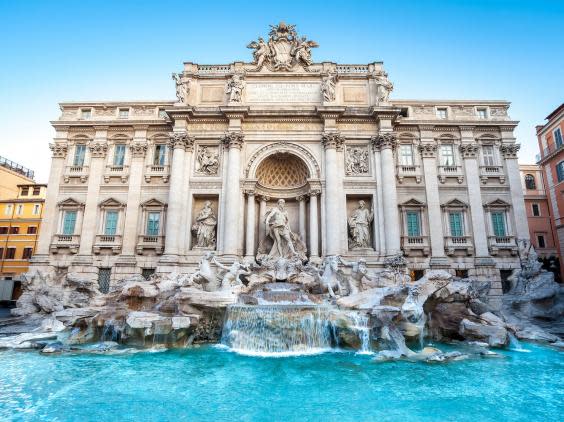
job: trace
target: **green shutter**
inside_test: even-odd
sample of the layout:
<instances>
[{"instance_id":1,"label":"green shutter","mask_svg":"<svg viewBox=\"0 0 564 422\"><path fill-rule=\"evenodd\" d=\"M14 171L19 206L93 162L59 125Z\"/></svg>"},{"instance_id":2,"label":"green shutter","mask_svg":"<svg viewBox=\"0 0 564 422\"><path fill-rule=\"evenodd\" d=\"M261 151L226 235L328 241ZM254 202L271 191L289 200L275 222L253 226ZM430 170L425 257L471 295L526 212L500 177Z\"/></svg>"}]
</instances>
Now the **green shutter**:
<instances>
[{"instance_id":1,"label":"green shutter","mask_svg":"<svg viewBox=\"0 0 564 422\"><path fill-rule=\"evenodd\" d=\"M63 234L66 235L73 235L75 230L76 216L76 211L65 211L64 215L63 230Z\"/></svg>"},{"instance_id":2,"label":"green shutter","mask_svg":"<svg viewBox=\"0 0 564 422\"><path fill-rule=\"evenodd\" d=\"M147 229L146 234L150 236L157 236L159 233L160 213L152 212L148 214L147 225Z\"/></svg>"},{"instance_id":3,"label":"green shutter","mask_svg":"<svg viewBox=\"0 0 564 422\"><path fill-rule=\"evenodd\" d=\"M497 237L501 237L506 236L505 224L504 213L502 212L492 212L491 217L494 235Z\"/></svg>"},{"instance_id":4,"label":"green shutter","mask_svg":"<svg viewBox=\"0 0 564 422\"><path fill-rule=\"evenodd\" d=\"M461 223L463 222L462 215L460 212L452 212L450 213L449 214L449 220L451 236L456 237L464 236L463 224Z\"/></svg>"},{"instance_id":5,"label":"green shutter","mask_svg":"<svg viewBox=\"0 0 564 422\"><path fill-rule=\"evenodd\" d=\"M407 225L407 233L409 237L419 237L421 234L419 220L420 222L419 216L419 212L415 211L409 211L406 213Z\"/></svg>"},{"instance_id":6,"label":"green shutter","mask_svg":"<svg viewBox=\"0 0 564 422\"><path fill-rule=\"evenodd\" d=\"M118 211L107 211L106 214L105 229L104 234L109 235L115 235L117 230Z\"/></svg>"}]
</instances>

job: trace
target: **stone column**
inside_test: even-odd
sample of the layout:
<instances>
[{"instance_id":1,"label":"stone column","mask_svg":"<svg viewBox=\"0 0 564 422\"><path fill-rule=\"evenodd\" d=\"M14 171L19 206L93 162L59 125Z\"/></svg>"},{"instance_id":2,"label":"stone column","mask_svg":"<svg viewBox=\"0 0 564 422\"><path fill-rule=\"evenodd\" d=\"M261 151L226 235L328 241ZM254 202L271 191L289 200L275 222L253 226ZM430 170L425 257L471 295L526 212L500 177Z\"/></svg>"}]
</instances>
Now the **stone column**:
<instances>
[{"instance_id":1,"label":"stone column","mask_svg":"<svg viewBox=\"0 0 564 422\"><path fill-rule=\"evenodd\" d=\"M141 197L140 193L142 184L146 152L148 147L146 139L147 129L136 129L133 141L129 146L130 152L130 169L127 199L127 205L123 232L122 253L118 260L134 266L136 264L135 253L135 249L138 239L139 220Z\"/></svg>"},{"instance_id":2,"label":"stone column","mask_svg":"<svg viewBox=\"0 0 564 422\"><path fill-rule=\"evenodd\" d=\"M314 261L319 259L318 238L318 234L319 230L318 225L318 204L317 199L320 192L316 190L312 190L309 194L310 198L310 223L309 227L310 231L309 235L310 243L310 260Z\"/></svg>"},{"instance_id":3,"label":"stone column","mask_svg":"<svg viewBox=\"0 0 564 422\"><path fill-rule=\"evenodd\" d=\"M49 145L52 152L52 159L50 173L48 182L49 192L45 200L43 213L37 246L31 261L38 264L45 264L49 262L49 248L52 241L53 237L57 230L58 216L57 204L59 200L59 194L62 177L65 167L65 160L68 151L67 132L57 132L54 143Z\"/></svg>"},{"instance_id":4,"label":"stone column","mask_svg":"<svg viewBox=\"0 0 564 422\"><path fill-rule=\"evenodd\" d=\"M518 240L524 240L529 241L530 237L522 187L521 182L518 160L518 152L521 145L512 143L513 144L501 144L500 151L505 161L507 174L507 178L509 182L515 225L515 234ZM504 132L502 129L502 136Z\"/></svg>"},{"instance_id":5,"label":"stone column","mask_svg":"<svg viewBox=\"0 0 564 422\"><path fill-rule=\"evenodd\" d=\"M391 132L384 132L372 139L380 149L381 153L382 182L383 209L385 228L386 255L396 254L400 252L400 234L401 236L396 186L395 168L395 164L393 151L396 145L396 140L395 135Z\"/></svg>"},{"instance_id":6,"label":"stone column","mask_svg":"<svg viewBox=\"0 0 564 422\"><path fill-rule=\"evenodd\" d=\"M322 135L322 139L325 149L325 207L326 245L325 249L327 255L338 255L340 251L342 221L340 221L342 216L340 202L342 199L340 196L342 190L339 185L343 182L339 177L337 151L342 149L344 143L344 139L339 132L326 132Z\"/></svg>"},{"instance_id":7,"label":"stone column","mask_svg":"<svg viewBox=\"0 0 564 422\"><path fill-rule=\"evenodd\" d=\"M183 212L182 219L182 224L183 228L182 233L182 239L180 239L179 247L179 251L181 254L185 254L190 250L191 246L192 232L191 234L192 220L192 200L190 197L190 177L192 172L191 168L192 164L192 157L194 146L194 138L190 136L187 140L184 161L184 167L182 185L182 208Z\"/></svg>"},{"instance_id":8,"label":"stone column","mask_svg":"<svg viewBox=\"0 0 564 422\"><path fill-rule=\"evenodd\" d=\"M228 147L229 151L226 185L224 190L226 198L225 202L224 229L224 243L223 248L224 254L234 256L238 255L239 233L239 221L240 199L241 195L240 186L240 156L241 150L244 140L244 136L242 132L227 132L223 139L224 144Z\"/></svg>"},{"instance_id":9,"label":"stone column","mask_svg":"<svg viewBox=\"0 0 564 422\"><path fill-rule=\"evenodd\" d=\"M247 201L246 236L246 250L245 257L248 262L253 262L255 254L255 234L256 216L255 195L254 191L250 190L246 192L247 194Z\"/></svg>"},{"instance_id":10,"label":"stone column","mask_svg":"<svg viewBox=\"0 0 564 422\"><path fill-rule=\"evenodd\" d=\"M297 200L299 204L299 234L303 242L306 243L306 195L297 197Z\"/></svg>"},{"instance_id":11,"label":"stone column","mask_svg":"<svg viewBox=\"0 0 564 422\"><path fill-rule=\"evenodd\" d=\"M383 211L383 194L382 181L381 156L379 145L376 145L373 141L374 168L377 182L376 191L376 202L373 206L375 212L373 225L374 229L375 248L380 254L384 254L386 250L385 237L385 231L386 233Z\"/></svg>"},{"instance_id":12,"label":"stone column","mask_svg":"<svg viewBox=\"0 0 564 422\"><path fill-rule=\"evenodd\" d=\"M80 245L78 255L75 260L77 263L86 265L92 261L92 249L94 241L98 228L97 214L98 214L99 193L105 165L105 159L108 147L107 140L107 128L102 128L97 130L93 141L89 143L90 159L87 194L85 204L80 241Z\"/></svg>"},{"instance_id":13,"label":"stone column","mask_svg":"<svg viewBox=\"0 0 564 422\"><path fill-rule=\"evenodd\" d=\"M191 139L186 132L173 132L170 137L169 145L173 150L170 174L169 190L165 231L165 245L164 254L160 261L170 263L174 263L178 262L178 258L180 242L180 234L183 233L182 228L182 217L183 213L182 192L183 188L182 184L184 171L185 150L188 143L193 143L193 139Z\"/></svg>"},{"instance_id":14,"label":"stone column","mask_svg":"<svg viewBox=\"0 0 564 422\"><path fill-rule=\"evenodd\" d=\"M419 147L422 159L423 169L425 180L425 189L427 204L429 227L429 233L431 252L430 266L435 268L448 266L448 261L445 255L443 226L438 185L437 164L436 160L437 154L437 145L431 136L425 136L426 129L422 128L421 133L422 144Z\"/></svg>"}]
</instances>

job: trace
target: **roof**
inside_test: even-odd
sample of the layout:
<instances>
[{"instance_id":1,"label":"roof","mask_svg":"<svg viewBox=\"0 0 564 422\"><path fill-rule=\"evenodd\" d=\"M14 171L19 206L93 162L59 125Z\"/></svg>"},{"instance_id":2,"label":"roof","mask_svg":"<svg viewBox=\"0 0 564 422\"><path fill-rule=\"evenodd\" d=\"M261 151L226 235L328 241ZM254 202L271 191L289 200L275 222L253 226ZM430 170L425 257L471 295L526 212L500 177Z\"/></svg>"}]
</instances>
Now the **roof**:
<instances>
[{"instance_id":1,"label":"roof","mask_svg":"<svg viewBox=\"0 0 564 422\"><path fill-rule=\"evenodd\" d=\"M545 118L545 119L550 121L550 120L558 114L560 113L560 111L564 110L564 103L563 103L558 107Z\"/></svg>"}]
</instances>

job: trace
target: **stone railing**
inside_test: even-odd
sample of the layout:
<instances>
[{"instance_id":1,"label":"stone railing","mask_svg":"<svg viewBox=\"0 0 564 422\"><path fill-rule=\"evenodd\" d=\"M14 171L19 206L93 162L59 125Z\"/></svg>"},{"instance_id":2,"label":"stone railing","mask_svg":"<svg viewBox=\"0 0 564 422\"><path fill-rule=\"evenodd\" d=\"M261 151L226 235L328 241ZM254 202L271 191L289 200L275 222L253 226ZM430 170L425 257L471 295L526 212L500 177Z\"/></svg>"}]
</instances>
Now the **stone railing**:
<instances>
[{"instance_id":1,"label":"stone railing","mask_svg":"<svg viewBox=\"0 0 564 422\"><path fill-rule=\"evenodd\" d=\"M154 250L158 254L162 254L164 250L164 236L155 235L157 236L149 235L139 235L136 249L138 254L142 254L144 250Z\"/></svg>"},{"instance_id":2,"label":"stone railing","mask_svg":"<svg viewBox=\"0 0 564 422\"><path fill-rule=\"evenodd\" d=\"M152 164L146 166L145 176L145 180L148 184L150 182L152 177L161 177L164 183L168 182L169 177L169 173L170 165L156 165Z\"/></svg>"},{"instance_id":3,"label":"stone railing","mask_svg":"<svg viewBox=\"0 0 564 422\"><path fill-rule=\"evenodd\" d=\"M116 165L107 165L106 170L104 175L104 179L105 183L108 183L112 177L119 177L124 184L127 180L129 172L129 166L125 165L120 166Z\"/></svg>"},{"instance_id":4,"label":"stone railing","mask_svg":"<svg viewBox=\"0 0 564 422\"><path fill-rule=\"evenodd\" d=\"M201 74L226 74L231 73L232 69L231 65L198 65L198 73Z\"/></svg>"},{"instance_id":5,"label":"stone railing","mask_svg":"<svg viewBox=\"0 0 564 422\"><path fill-rule=\"evenodd\" d=\"M416 182L420 184L422 177L421 170L419 165L412 165L398 164L396 167L397 178L399 183L403 183L404 178L409 177L415 178Z\"/></svg>"},{"instance_id":6,"label":"stone railing","mask_svg":"<svg viewBox=\"0 0 564 422\"><path fill-rule=\"evenodd\" d=\"M486 184L489 178L498 178L500 181L500 183L505 183L505 175L503 172L503 166L489 166L481 165L480 168L480 178L482 183Z\"/></svg>"},{"instance_id":7,"label":"stone railing","mask_svg":"<svg viewBox=\"0 0 564 422\"><path fill-rule=\"evenodd\" d=\"M50 246L51 253L57 253L59 248L60 249L64 248L69 250L70 252L74 254L78 252L78 250L80 243L80 235L55 234L53 237L52 242Z\"/></svg>"},{"instance_id":8,"label":"stone railing","mask_svg":"<svg viewBox=\"0 0 564 422\"><path fill-rule=\"evenodd\" d=\"M456 250L465 250L468 255L472 254L474 250L472 240L470 236L445 236L445 251L447 255L451 255L455 254Z\"/></svg>"},{"instance_id":9,"label":"stone railing","mask_svg":"<svg viewBox=\"0 0 564 422\"><path fill-rule=\"evenodd\" d=\"M66 166L64 174L64 182L67 183L69 182L71 178L79 178L82 183L86 182L89 174L89 166L77 166L71 165L73 166Z\"/></svg>"},{"instance_id":10,"label":"stone railing","mask_svg":"<svg viewBox=\"0 0 564 422\"><path fill-rule=\"evenodd\" d=\"M368 73L368 65L341 64L343 65L338 65L336 66L338 75L339 74L364 74Z\"/></svg>"},{"instance_id":11,"label":"stone railing","mask_svg":"<svg viewBox=\"0 0 564 422\"><path fill-rule=\"evenodd\" d=\"M462 171L462 167L458 165L438 165L438 178L441 183L445 183L447 178L456 178L458 181L458 183L463 183L464 177Z\"/></svg>"},{"instance_id":12,"label":"stone railing","mask_svg":"<svg viewBox=\"0 0 564 422\"><path fill-rule=\"evenodd\" d=\"M111 249L113 254L117 254L121 252L122 242L122 235L110 235L102 234L100 235L96 235L95 241L93 247L93 253L99 253L103 249Z\"/></svg>"},{"instance_id":13,"label":"stone railing","mask_svg":"<svg viewBox=\"0 0 564 422\"><path fill-rule=\"evenodd\" d=\"M430 250L428 238L427 236L402 236L401 242L401 246L405 254L409 256L413 251L418 251L425 256L429 254Z\"/></svg>"},{"instance_id":14,"label":"stone railing","mask_svg":"<svg viewBox=\"0 0 564 422\"><path fill-rule=\"evenodd\" d=\"M497 255L501 250L505 250L509 251L512 255L516 255L518 251L518 247L514 236L507 235L505 236L488 236L488 242L491 255Z\"/></svg>"}]
</instances>

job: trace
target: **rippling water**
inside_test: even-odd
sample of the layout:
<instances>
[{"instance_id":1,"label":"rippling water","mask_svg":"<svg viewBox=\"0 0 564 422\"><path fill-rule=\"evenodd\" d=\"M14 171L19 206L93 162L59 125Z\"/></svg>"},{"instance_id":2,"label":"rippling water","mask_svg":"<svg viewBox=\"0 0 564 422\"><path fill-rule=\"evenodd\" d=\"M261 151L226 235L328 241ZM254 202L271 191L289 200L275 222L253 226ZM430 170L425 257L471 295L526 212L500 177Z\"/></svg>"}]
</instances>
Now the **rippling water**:
<instances>
[{"instance_id":1,"label":"rippling water","mask_svg":"<svg viewBox=\"0 0 564 422\"><path fill-rule=\"evenodd\" d=\"M33 352L0 352L0 421L101 421L124 420L163 421L183 420L190 421L290 421L299 420L348 421L426 420L457 421L550 421L561 420L564 410L564 353L533 345L525 345L531 353L503 352L505 359L486 358L439 364L410 363L406 362L377 363L369 356L343 352L300 357L266 358L243 356L215 347L205 347L156 353L145 352L116 355L71 355L48 356Z\"/></svg>"}]
</instances>

